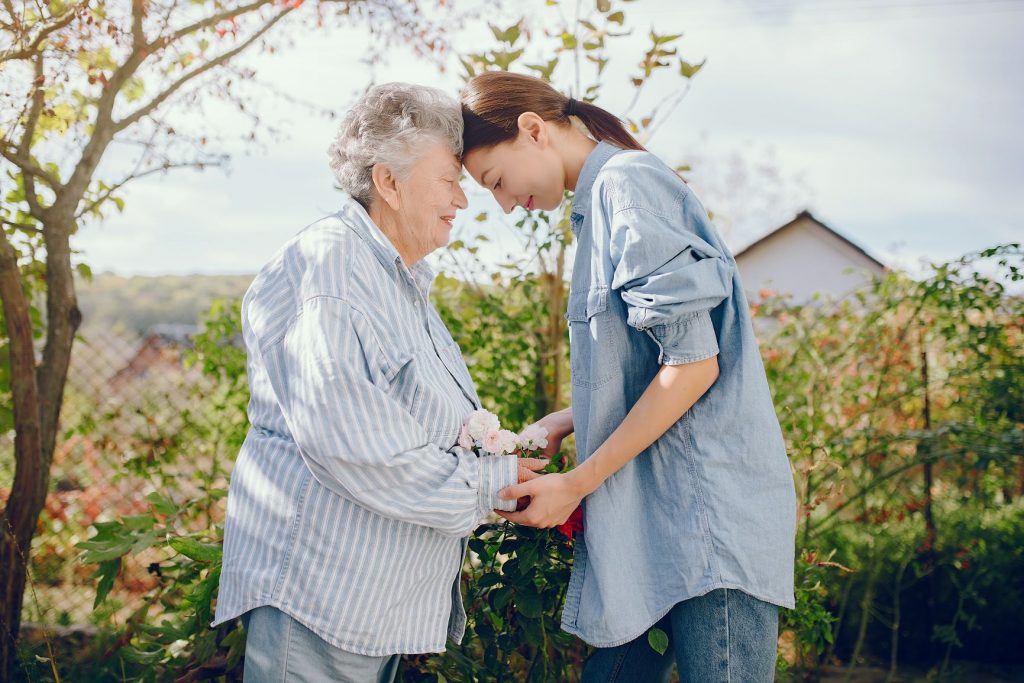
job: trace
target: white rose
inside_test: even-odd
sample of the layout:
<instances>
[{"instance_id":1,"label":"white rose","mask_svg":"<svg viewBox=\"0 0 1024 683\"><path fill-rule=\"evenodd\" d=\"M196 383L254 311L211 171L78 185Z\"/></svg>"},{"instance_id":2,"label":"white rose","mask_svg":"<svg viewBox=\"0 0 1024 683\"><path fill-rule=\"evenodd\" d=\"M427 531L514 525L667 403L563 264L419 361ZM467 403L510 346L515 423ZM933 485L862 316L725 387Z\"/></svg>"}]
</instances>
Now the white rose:
<instances>
[{"instance_id":1,"label":"white rose","mask_svg":"<svg viewBox=\"0 0 1024 683\"><path fill-rule=\"evenodd\" d=\"M525 450L535 450L545 448L548 444L547 436L550 432L545 428L534 424L526 427L519 436L519 440L521 447Z\"/></svg>"},{"instance_id":2,"label":"white rose","mask_svg":"<svg viewBox=\"0 0 1024 683\"><path fill-rule=\"evenodd\" d=\"M482 442L488 434L498 431L500 427L500 423L498 417L492 413L483 409L474 411L467 416L465 423L470 438L477 442Z\"/></svg>"},{"instance_id":3,"label":"white rose","mask_svg":"<svg viewBox=\"0 0 1024 683\"><path fill-rule=\"evenodd\" d=\"M518 436L513 432L509 430L500 430L498 433L498 446L500 449L500 454L505 454L512 453L518 447Z\"/></svg>"},{"instance_id":4,"label":"white rose","mask_svg":"<svg viewBox=\"0 0 1024 683\"><path fill-rule=\"evenodd\" d=\"M474 448L475 444L473 440L469 435L467 426L463 426L460 432L458 440L458 445L464 449L471 450Z\"/></svg>"}]
</instances>

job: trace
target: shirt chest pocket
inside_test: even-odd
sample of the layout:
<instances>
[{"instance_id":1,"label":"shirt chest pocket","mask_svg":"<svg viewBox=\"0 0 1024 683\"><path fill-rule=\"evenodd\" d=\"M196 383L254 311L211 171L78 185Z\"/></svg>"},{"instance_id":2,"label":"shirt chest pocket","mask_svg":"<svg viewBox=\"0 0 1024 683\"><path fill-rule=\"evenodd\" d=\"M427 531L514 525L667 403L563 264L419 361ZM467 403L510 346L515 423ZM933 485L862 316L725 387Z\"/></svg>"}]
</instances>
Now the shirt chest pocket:
<instances>
[{"instance_id":1,"label":"shirt chest pocket","mask_svg":"<svg viewBox=\"0 0 1024 683\"><path fill-rule=\"evenodd\" d=\"M605 287L595 287L584 291L570 292L566 316L570 329L570 361L572 381L575 386L590 389L597 389L610 381L614 374L614 367L615 347L611 316L608 304L609 289Z\"/></svg>"},{"instance_id":2,"label":"shirt chest pocket","mask_svg":"<svg viewBox=\"0 0 1024 683\"><path fill-rule=\"evenodd\" d=\"M433 348L425 348L403 355L400 367L391 380L388 392L419 424L425 431L429 440L442 448L448 449L456 442L459 430L465 417L473 407ZM458 353L458 346L451 350L445 349L441 352Z\"/></svg>"}]
</instances>

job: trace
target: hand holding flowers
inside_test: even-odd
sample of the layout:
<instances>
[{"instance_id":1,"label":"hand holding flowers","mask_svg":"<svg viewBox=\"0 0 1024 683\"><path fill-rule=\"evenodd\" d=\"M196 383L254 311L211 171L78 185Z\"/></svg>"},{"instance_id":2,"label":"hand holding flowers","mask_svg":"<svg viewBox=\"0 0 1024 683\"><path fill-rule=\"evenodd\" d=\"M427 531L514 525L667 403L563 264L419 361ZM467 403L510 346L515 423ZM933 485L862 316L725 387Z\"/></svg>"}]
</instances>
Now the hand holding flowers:
<instances>
[{"instance_id":1,"label":"hand holding flowers","mask_svg":"<svg viewBox=\"0 0 1024 683\"><path fill-rule=\"evenodd\" d=\"M582 499L589 492L573 472L542 475L538 472L548 464L552 455L560 448L562 440L572 432L572 417L569 411L553 413L526 428L519 434L502 429L498 417L488 411L480 409L472 412L466 417L457 442L463 448L491 455L519 454L541 452L546 458L520 458L518 484L499 491L499 497L508 500L518 499L517 511L513 513L495 511L509 521L540 528L557 527L562 534L571 539L574 532L583 532L582 510L579 506Z\"/></svg>"},{"instance_id":2,"label":"hand holding flowers","mask_svg":"<svg viewBox=\"0 0 1024 683\"><path fill-rule=\"evenodd\" d=\"M501 428L499 418L488 411L481 409L472 412L466 417L458 440L458 445L468 450L474 450L482 454L497 455L532 453L547 446L547 429L536 425L529 426L520 434ZM539 458L519 457L518 482L523 483L541 476L538 472L550 463L549 458ZM518 504L519 509L524 508L529 501L524 498Z\"/></svg>"},{"instance_id":3,"label":"hand holding flowers","mask_svg":"<svg viewBox=\"0 0 1024 683\"><path fill-rule=\"evenodd\" d=\"M531 504L524 510L520 504L515 513L497 512L502 517L513 522L539 528L557 527L562 534L569 538L576 532L583 531L583 516L580 504L583 497L590 492L575 470L564 473L551 473L510 487L499 493L499 497L508 500L515 498L520 500L529 499ZM546 431L546 442L538 446L546 456L551 457L559 450L562 440L574 431L571 409L566 409L546 416L523 431L523 436L533 429Z\"/></svg>"}]
</instances>

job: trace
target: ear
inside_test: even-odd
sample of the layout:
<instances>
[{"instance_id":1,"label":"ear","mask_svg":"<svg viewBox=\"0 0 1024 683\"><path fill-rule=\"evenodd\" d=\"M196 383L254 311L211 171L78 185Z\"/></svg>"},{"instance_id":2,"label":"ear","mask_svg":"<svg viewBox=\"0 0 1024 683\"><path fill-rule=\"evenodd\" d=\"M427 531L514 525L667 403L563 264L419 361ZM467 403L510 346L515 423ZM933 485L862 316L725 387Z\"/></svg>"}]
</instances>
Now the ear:
<instances>
[{"instance_id":1,"label":"ear","mask_svg":"<svg viewBox=\"0 0 1024 683\"><path fill-rule=\"evenodd\" d=\"M527 111L519 115L517 122L520 137L526 136L526 138L543 146L548 143L548 135L547 126L545 122L537 113Z\"/></svg>"},{"instance_id":2,"label":"ear","mask_svg":"<svg viewBox=\"0 0 1024 683\"><path fill-rule=\"evenodd\" d=\"M399 195L397 187L397 178L390 168L381 163L376 163L372 169L372 180L377 193L382 200L386 202L391 209L397 211L399 208Z\"/></svg>"}]
</instances>

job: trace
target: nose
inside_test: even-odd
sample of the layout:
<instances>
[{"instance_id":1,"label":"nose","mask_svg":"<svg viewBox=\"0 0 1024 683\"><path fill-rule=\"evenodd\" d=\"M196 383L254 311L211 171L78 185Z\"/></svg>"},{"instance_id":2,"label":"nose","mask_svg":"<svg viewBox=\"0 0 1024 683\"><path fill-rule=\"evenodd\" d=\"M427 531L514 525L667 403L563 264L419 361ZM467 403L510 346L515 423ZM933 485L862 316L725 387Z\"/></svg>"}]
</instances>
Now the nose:
<instances>
[{"instance_id":1,"label":"nose","mask_svg":"<svg viewBox=\"0 0 1024 683\"><path fill-rule=\"evenodd\" d=\"M456 183L456 188L454 201L454 205L459 209L464 209L468 207L468 200L461 183Z\"/></svg>"},{"instance_id":2,"label":"nose","mask_svg":"<svg viewBox=\"0 0 1024 683\"><path fill-rule=\"evenodd\" d=\"M501 190L495 190L497 191L492 191L492 193L505 214L510 214L516 206L516 202L515 198L507 195Z\"/></svg>"}]
</instances>

